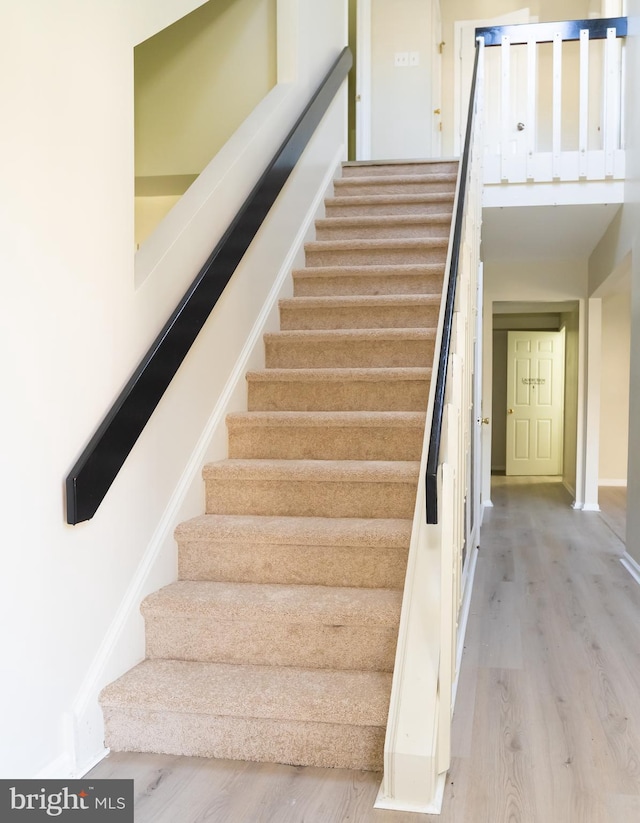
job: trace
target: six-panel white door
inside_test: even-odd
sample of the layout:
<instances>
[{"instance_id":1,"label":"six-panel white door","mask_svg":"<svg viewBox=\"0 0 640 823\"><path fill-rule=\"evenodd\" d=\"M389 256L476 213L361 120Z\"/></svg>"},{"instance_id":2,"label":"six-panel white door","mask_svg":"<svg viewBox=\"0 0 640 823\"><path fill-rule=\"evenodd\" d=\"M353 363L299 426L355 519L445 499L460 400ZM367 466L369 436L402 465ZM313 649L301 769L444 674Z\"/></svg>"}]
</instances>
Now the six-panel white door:
<instances>
[{"instance_id":1,"label":"six-panel white door","mask_svg":"<svg viewBox=\"0 0 640 823\"><path fill-rule=\"evenodd\" d=\"M563 416L564 398L564 332L540 332L514 331L508 333L507 400L507 422L506 475L558 475L562 473Z\"/></svg>"}]
</instances>

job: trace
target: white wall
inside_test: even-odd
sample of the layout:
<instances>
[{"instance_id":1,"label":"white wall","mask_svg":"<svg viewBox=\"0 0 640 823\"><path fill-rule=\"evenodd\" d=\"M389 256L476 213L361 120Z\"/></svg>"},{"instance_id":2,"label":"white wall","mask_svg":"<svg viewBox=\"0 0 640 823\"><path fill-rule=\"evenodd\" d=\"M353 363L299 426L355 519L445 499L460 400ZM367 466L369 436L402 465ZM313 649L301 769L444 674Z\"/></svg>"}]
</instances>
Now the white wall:
<instances>
[{"instance_id":1,"label":"white wall","mask_svg":"<svg viewBox=\"0 0 640 823\"><path fill-rule=\"evenodd\" d=\"M243 351L248 333L276 316L261 317L262 307L306 217L313 216L315 192L344 152L346 95L339 96L269 222L245 260L93 520L72 528L64 522L63 483L67 472L255 180L268 155L279 142L346 41L346 9L344 0L280 2L287 16L283 27L296 35L286 72L291 82L275 89L250 126L214 169L201 174L192 202L183 205L177 243L165 223L144 283L135 288L133 254L133 46L201 4L184 0L58 0L49 2L10 4L11 35L4 44L0 93L4 125L0 132L0 268L4 276L4 320L0 327L4 385L0 451L3 460L4 566L0 581L0 619L4 627L0 685L3 712L0 769L1 777L68 776L84 771L102 751L102 731L96 698L99 688L143 657L142 624L137 612L140 596L174 579L177 565L171 531L179 520L202 511L201 459L225 455L224 412L243 403L243 365L260 362L260 349Z\"/></svg>"},{"instance_id":2,"label":"white wall","mask_svg":"<svg viewBox=\"0 0 640 823\"><path fill-rule=\"evenodd\" d=\"M601 386L599 479L601 485L622 485L626 483L627 469L629 406L630 328L630 295L626 293L617 293L602 299L602 361Z\"/></svg>"}]
</instances>

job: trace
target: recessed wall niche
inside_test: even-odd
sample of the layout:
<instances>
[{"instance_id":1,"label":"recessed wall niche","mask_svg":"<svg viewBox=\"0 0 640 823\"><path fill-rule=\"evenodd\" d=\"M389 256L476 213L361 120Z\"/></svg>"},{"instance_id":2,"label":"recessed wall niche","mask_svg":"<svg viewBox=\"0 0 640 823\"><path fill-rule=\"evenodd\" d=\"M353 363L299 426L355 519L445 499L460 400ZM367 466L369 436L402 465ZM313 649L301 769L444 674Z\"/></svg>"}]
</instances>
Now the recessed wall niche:
<instances>
[{"instance_id":1,"label":"recessed wall niche","mask_svg":"<svg viewBox=\"0 0 640 823\"><path fill-rule=\"evenodd\" d=\"M135 235L136 249L144 241L246 118L277 83L277 45L276 0L211 0L190 14L135 47L134 53L135 147Z\"/></svg>"}]
</instances>

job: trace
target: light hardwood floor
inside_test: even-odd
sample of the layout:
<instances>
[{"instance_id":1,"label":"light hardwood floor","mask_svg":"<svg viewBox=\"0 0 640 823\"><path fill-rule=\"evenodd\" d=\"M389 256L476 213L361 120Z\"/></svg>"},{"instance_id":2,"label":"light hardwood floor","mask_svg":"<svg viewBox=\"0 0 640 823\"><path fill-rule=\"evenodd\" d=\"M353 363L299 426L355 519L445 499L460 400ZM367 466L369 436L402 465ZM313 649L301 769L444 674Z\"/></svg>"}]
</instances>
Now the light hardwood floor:
<instances>
[{"instance_id":1,"label":"light hardwood floor","mask_svg":"<svg viewBox=\"0 0 640 823\"><path fill-rule=\"evenodd\" d=\"M543 823L635 823L640 820L640 588L618 561L625 547L599 514L575 512L562 485L552 480L494 477L492 497L495 506L485 517L454 721L454 758L447 784L441 817L373 810L379 774L132 754L111 755L90 773L97 778L132 777L136 780L136 823L335 823Z\"/></svg>"}]
</instances>

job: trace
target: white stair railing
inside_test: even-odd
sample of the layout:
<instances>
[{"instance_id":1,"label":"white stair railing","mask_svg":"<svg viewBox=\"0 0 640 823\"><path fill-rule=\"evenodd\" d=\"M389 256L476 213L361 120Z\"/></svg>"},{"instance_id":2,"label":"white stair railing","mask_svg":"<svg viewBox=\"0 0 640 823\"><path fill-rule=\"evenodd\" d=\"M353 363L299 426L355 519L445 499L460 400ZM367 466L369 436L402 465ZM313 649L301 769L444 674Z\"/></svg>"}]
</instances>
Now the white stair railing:
<instances>
[{"instance_id":1,"label":"white stair railing","mask_svg":"<svg viewBox=\"0 0 640 823\"><path fill-rule=\"evenodd\" d=\"M451 756L451 722L454 692L460 657L460 608L463 596L463 559L471 557L467 507L476 504L471 498L471 442L474 432L473 376L476 351L476 314L480 240L482 185L481 93L483 70L483 43L478 42L464 154L460 167L438 329L417 498L405 586L385 747L384 775L376 807L427 813L438 813Z\"/></svg>"},{"instance_id":2,"label":"white stair railing","mask_svg":"<svg viewBox=\"0 0 640 823\"><path fill-rule=\"evenodd\" d=\"M627 29L626 17L477 28L476 34L483 38L486 47L485 150L485 184L624 179L625 172L622 121L623 107L623 47Z\"/></svg>"}]
</instances>

